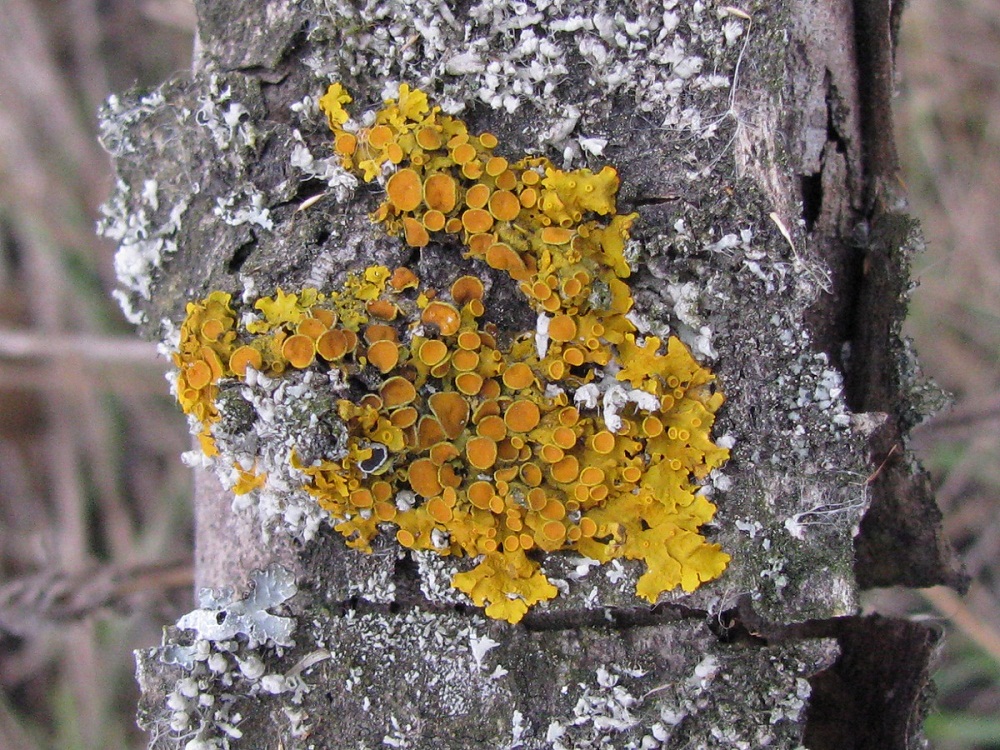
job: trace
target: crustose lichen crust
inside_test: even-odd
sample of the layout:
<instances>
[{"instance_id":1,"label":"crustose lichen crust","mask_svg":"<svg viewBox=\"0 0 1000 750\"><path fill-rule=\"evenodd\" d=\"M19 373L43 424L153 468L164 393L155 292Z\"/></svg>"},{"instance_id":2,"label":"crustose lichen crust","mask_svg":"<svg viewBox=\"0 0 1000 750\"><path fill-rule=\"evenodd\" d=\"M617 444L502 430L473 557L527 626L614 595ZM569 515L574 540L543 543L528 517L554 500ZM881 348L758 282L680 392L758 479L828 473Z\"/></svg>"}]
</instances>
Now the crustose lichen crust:
<instances>
[{"instance_id":1,"label":"crustose lichen crust","mask_svg":"<svg viewBox=\"0 0 1000 750\"><path fill-rule=\"evenodd\" d=\"M561 171L545 157L504 158L492 133L470 134L465 123L430 106L426 95L405 85L376 115L370 128L356 127L345 108L352 98L336 83L321 100L343 166L368 181L385 176L385 199L371 218L414 249L440 241L506 275L538 315L536 329L510 334L483 320L489 301L481 279L462 275L447 289L427 288L412 269L370 266L352 275L342 289L326 294L311 288L256 300L257 315L239 315L228 294L217 292L189 305L175 362L179 370L177 394L183 409L200 423L202 448L212 455L220 381L245 379L251 369L272 378L307 369L338 371L346 382L366 384L363 396L340 399L333 408L346 428L346 439L330 455L303 457L292 448L287 460L307 478L306 487L351 546L368 552L375 535L391 528L402 547L479 558L478 566L455 575L451 583L495 618L517 623L532 605L558 594L537 564L538 555L568 549L603 563L620 557L645 562L636 593L651 602L678 585L688 592L723 573L730 557L698 533L716 509L694 484L729 456L709 438L715 414L724 398L678 338L641 337L627 316L633 305L624 250L634 216L615 213L618 174L614 169ZM266 474L240 467L235 492L249 492L267 482Z\"/></svg>"}]
</instances>

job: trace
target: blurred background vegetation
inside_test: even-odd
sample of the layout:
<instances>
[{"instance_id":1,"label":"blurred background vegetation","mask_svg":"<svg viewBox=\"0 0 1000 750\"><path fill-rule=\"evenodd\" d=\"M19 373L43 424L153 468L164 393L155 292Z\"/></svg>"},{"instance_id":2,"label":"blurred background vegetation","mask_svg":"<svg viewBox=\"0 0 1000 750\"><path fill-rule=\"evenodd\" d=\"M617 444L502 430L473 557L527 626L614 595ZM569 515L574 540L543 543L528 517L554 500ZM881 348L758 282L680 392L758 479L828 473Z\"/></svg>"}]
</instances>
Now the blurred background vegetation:
<instances>
[{"instance_id":1,"label":"blurred background vegetation","mask_svg":"<svg viewBox=\"0 0 1000 750\"><path fill-rule=\"evenodd\" d=\"M158 644L161 627L192 607L190 476L177 457L189 444L182 417L166 393L165 364L152 345L136 340L108 295L114 284L111 244L94 236L94 225L111 184L109 161L95 140L96 110L109 93L137 85L148 89L189 67L195 15L189 0L0 0L0 377L0 748L7 750L141 748L146 743L133 721L135 698L131 649ZM871 592L865 608L937 622L949 632L937 664L938 699L926 728L938 750L1000 749L1000 514L996 500L1000 484L1000 191L1000 4L992 0L911 0L903 21L897 135L914 212L922 221L930 249L916 261L917 289L909 327L928 373L955 396L955 408L919 428L914 443L934 477L949 536L962 554L975 583L964 600L945 590Z\"/></svg>"}]
</instances>

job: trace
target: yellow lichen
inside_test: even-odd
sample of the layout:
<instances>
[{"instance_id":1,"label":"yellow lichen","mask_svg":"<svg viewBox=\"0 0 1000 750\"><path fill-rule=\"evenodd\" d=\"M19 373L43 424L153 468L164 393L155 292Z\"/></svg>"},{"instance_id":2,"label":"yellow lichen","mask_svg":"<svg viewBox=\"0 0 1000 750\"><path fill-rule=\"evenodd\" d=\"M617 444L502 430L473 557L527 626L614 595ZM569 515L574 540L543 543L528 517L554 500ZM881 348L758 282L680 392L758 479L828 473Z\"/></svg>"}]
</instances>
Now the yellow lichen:
<instances>
[{"instance_id":1,"label":"yellow lichen","mask_svg":"<svg viewBox=\"0 0 1000 750\"><path fill-rule=\"evenodd\" d=\"M201 443L210 452L219 378L244 378L249 366L272 377L295 367L352 369L369 362L384 378L376 393L337 405L349 435L346 455L302 465L293 451L289 461L309 478L306 486L352 547L367 551L382 525L391 524L402 547L482 559L452 581L490 616L516 623L535 604L558 593L540 570L537 554L568 549L602 562L617 558L642 560L646 567L636 592L651 602L678 585L688 592L721 574L730 557L697 533L715 511L693 483L726 460L728 452L712 443L709 433L723 396L711 388L713 377L676 338L642 337L627 316L633 304L624 249L634 215L614 212L619 179L614 169L562 171L542 156L511 160L493 153L499 142L492 134L471 135L463 121L442 114L422 93L401 85L398 100L388 100L369 128L347 132L349 95L336 83L321 100L343 165L370 181L392 166L384 202L372 215L389 233L418 248L433 239L463 245L466 255L507 273L544 324L545 346L529 330L500 346L496 327L481 321L488 303L481 280L462 276L447 290L424 289L411 269L373 266L350 276L342 289L325 295L312 288L257 300L261 319L239 327L229 296L218 292L188 307L177 356L179 401L202 424ZM569 395L593 382L596 369L612 365L618 383L599 385L643 392L643 409L632 400L616 413L616 430L605 423L601 409L577 409ZM248 492L264 480L252 472L241 472L238 487ZM395 501L407 489L417 501Z\"/></svg>"}]
</instances>

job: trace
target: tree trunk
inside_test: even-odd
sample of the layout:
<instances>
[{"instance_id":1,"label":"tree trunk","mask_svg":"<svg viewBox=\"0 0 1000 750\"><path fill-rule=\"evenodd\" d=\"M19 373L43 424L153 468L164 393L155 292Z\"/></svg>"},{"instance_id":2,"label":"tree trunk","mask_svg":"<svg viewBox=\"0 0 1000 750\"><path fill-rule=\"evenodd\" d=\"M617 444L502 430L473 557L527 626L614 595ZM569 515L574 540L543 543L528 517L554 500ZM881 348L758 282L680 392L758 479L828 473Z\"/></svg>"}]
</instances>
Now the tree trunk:
<instances>
[{"instance_id":1,"label":"tree trunk","mask_svg":"<svg viewBox=\"0 0 1000 750\"><path fill-rule=\"evenodd\" d=\"M115 157L119 179L103 230L118 239L122 305L146 336L176 346L187 305L219 290L230 293L237 318L277 290L342 290L349 275L374 265L411 267L426 285L445 291L463 273L485 280L487 313L504 330L534 330L536 315L509 279L442 234L419 252L369 218L386 194L378 181L357 184L342 167L317 99L336 81L354 97L344 108L358 121L407 84L467 123L469 133L493 132L502 157L548 156L557 168L617 169L619 214L636 213L627 250L637 335L678 336L713 375L726 400L713 426L713 440L732 449L729 462L699 479L718 511L699 531L731 557L722 576L663 594L655 606L635 594L643 563L619 558L601 565L575 550L532 556L559 594L531 607L516 625L487 616L448 581L477 561L403 549L384 528L369 555L349 547L287 469L290 439L300 454L330 410L302 388L283 402L272 383L219 380L211 434L223 456L196 463L197 580L217 590L166 634L163 647L139 653L140 719L157 747L653 748L658 747L919 748L935 632L913 623L858 615L861 588L964 584L944 540L926 477L906 447L907 431L931 409L935 390L921 380L900 330L909 288L909 262L922 240L899 195L890 112L893 42L900 4L817 0L727 6L710 2L609 4L580 0L503 3L199 1L199 51L192 75L110 102L102 118L103 142ZM234 499L231 486L267 470L268 483ZM231 465L236 443L251 461L241 476Z\"/></svg>"}]
</instances>

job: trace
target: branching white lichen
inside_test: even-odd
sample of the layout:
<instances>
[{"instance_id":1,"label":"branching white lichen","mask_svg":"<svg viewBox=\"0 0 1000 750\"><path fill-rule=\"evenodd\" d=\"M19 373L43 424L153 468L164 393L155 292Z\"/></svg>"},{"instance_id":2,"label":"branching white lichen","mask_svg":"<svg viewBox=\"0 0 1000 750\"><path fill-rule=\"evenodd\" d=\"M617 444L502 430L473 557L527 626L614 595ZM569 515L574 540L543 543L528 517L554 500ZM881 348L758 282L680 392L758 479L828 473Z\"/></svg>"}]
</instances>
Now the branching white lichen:
<instances>
[{"instance_id":1,"label":"branching white lichen","mask_svg":"<svg viewBox=\"0 0 1000 750\"><path fill-rule=\"evenodd\" d=\"M240 727L245 715L253 712L249 701L284 694L292 704L300 704L309 688L302 676L311 667L329 657L329 652L319 649L307 654L285 671L269 672L267 664L279 663L286 648L294 645L295 619L271 612L297 593L293 576L280 566L251 574L252 589L245 598L236 599L230 590L218 592L203 590L200 595L200 608L181 617L176 624L179 630L192 634L190 639L167 642L157 651L161 663L178 667L184 672L166 697L167 726L153 729L159 738L185 750L226 750L244 735ZM301 710L289 717L291 733L303 731L307 718Z\"/></svg>"},{"instance_id":2,"label":"branching white lichen","mask_svg":"<svg viewBox=\"0 0 1000 750\"><path fill-rule=\"evenodd\" d=\"M401 0L367 0L359 4L333 0L323 0L327 19L313 30L313 39L323 42L308 62L319 76L348 81L362 76L407 82L434 93L447 112L455 115L475 99L508 115L529 106L542 115L537 137L539 145L558 148L568 163L584 153L601 154L608 140L602 133L577 133L586 128L583 102L568 108L561 88L573 69L584 69L596 103L618 95L632 98L638 110L656 118L656 126L703 140L713 138L731 105L723 99L715 109L701 110L697 102L710 99L705 92L728 89L733 83L738 47L749 17L709 2L671 0L658 4L641 4L630 12L608 12L603 3L581 0L564 2L479 0L460 18L453 17L442 4L405 2Z\"/></svg>"},{"instance_id":3,"label":"branching white lichen","mask_svg":"<svg viewBox=\"0 0 1000 750\"><path fill-rule=\"evenodd\" d=\"M165 217L160 209L157 184L155 180L146 180L140 194L136 197L127 183L119 179L111 196L100 208L102 217L97 226L98 234L115 241L118 246L114 261L117 279L130 292L136 293L145 299L150 300L153 270L160 268L165 258L177 251L176 237L181 225L181 219L190 204L186 199L170 207ZM144 322L138 312L132 311L129 320L135 324ZM120 293L119 299L125 299Z\"/></svg>"}]
</instances>

